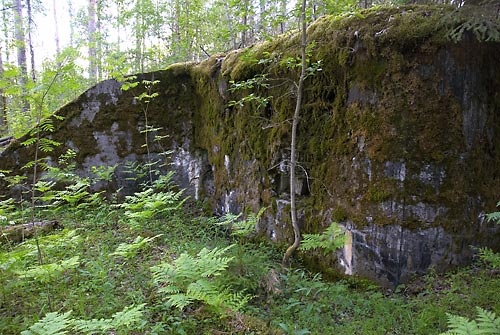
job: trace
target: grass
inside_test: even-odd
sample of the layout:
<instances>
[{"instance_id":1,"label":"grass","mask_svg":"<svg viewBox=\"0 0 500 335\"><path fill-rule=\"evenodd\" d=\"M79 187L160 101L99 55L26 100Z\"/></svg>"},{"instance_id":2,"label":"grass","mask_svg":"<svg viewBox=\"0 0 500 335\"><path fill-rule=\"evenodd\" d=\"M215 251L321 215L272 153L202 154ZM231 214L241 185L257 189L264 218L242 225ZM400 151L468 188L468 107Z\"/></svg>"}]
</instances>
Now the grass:
<instances>
[{"instance_id":1,"label":"grass","mask_svg":"<svg viewBox=\"0 0 500 335\"><path fill-rule=\"evenodd\" d=\"M500 274L480 262L453 272L439 275L433 272L393 291L386 291L368 282L354 278L333 282L323 280L320 274L310 273L297 262L291 270L282 269L280 263L283 250L259 237L243 238L232 236L226 227L213 224L214 219L200 216L197 211L187 210L188 206L129 225L121 209L102 203L93 209L78 213L70 208L57 210L57 219L65 228L39 238L45 264L62 262L78 255L78 264L58 272L26 277L26 269L38 269L34 239L13 245L5 243L1 245L0 260L0 279L2 286L0 306L0 333L6 335L22 333L50 312L66 313L71 311L71 318L79 320L114 320L113 315L131 306L143 306L138 322L104 333L131 334L438 334L447 330L447 312L474 318L476 305L500 315ZM152 279L151 268L163 262L172 264L183 252L193 256L204 248L223 248L234 245L226 251L231 260L223 276L209 278L222 288L251 297L241 310L233 311L217 308L196 300L181 309L171 306ZM53 219L54 213L47 213L47 219ZM146 238L147 243L141 241L137 236ZM121 253L115 253L121 244Z\"/></svg>"}]
</instances>

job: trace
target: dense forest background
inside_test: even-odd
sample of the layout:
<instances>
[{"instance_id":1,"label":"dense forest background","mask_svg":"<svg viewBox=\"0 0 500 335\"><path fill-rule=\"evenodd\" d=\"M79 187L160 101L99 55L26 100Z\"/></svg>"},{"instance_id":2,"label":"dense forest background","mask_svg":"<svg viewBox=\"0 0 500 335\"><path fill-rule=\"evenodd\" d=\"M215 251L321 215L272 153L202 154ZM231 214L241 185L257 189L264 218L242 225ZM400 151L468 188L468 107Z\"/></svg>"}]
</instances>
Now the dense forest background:
<instances>
[{"instance_id":1,"label":"dense forest background","mask_svg":"<svg viewBox=\"0 0 500 335\"><path fill-rule=\"evenodd\" d=\"M209 1L195 0L160 1L156 0L94 0L84 1L66 0L62 1L48 0L3 0L0 6L2 21L0 40L0 136L19 136L36 123L35 116L43 108L43 115L47 115L65 103L73 99L90 86L103 79L120 78L128 74L157 70L177 62L199 61L213 54L245 47L297 28L301 2L280 0L213 0ZM446 0L362 0L317 0L308 2L308 23L325 14L348 14L358 9L379 5L400 5L408 3L446 3L460 8L467 5L488 4L477 0L460 1Z\"/></svg>"}]
</instances>

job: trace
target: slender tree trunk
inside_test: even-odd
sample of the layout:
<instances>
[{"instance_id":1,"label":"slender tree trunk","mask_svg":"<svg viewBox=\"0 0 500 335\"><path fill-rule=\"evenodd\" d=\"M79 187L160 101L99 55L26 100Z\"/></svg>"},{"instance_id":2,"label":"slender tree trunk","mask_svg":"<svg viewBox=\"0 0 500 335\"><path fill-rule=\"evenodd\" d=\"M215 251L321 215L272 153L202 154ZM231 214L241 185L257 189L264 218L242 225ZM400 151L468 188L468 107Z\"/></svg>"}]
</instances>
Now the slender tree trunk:
<instances>
[{"instance_id":1,"label":"slender tree trunk","mask_svg":"<svg viewBox=\"0 0 500 335\"><path fill-rule=\"evenodd\" d=\"M2 11L3 27L4 37L5 55L5 60L8 64L10 61L10 50L7 46L7 41L11 40L10 39L9 33L11 29L10 30L8 24L9 22L8 11ZM2 8L6 8L7 7L6 0L2 0Z\"/></svg>"},{"instance_id":2,"label":"slender tree trunk","mask_svg":"<svg viewBox=\"0 0 500 335\"><path fill-rule=\"evenodd\" d=\"M96 6L96 35L95 39L96 49L96 77L98 81L102 81L102 75L103 71L102 64L103 56L104 58L103 52L102 39L103 41L102 34L102 1L97 1Z\"/></svg>"},{"instance_id":3,"label":"slender tree trunk","mask_svg":"<svg viewBox=\"0 0 500 335\"><path fill-rule=\"evenodd\" d=\"M182 17L187 19L187 22L184 22L184 35L182 39L186 41L185 48L185 55L183 60L187 62L193 59L193 37L191 33L192 31L189 26L190 10L190 2L189 0L185 0L184 3L184 8L185 12Z\"/></svg>"},{"instance_id":4,"label":"slender tree trunk","mask_svg":"<svg viewBox=\"0 0 500 335\"><path fill-rule=\"evenodd\" d=\"M175 60L176 60L180 59L181 49L181 44L180 23L181 15L182 15L181 11L181 7L179 3L175 2L173 10L175 12L173 13L174 19L172 23L172 36L173 34L172 41L172 48L173 52L172 55L174 59Z\"/></svg>"},{"instance_id":5,"label":"slender tree trunk","mask_svg":"<svg viewBox=\"0 0 500 335\"><path fill-rule=\"evenodd\" d=\"M287 14L287 10L286 5L287 7L287 2L286 0L282 0L281 3L281 13L282 17L280 19L280 34L283 34L285 31L285 27Z\"/></svg>"},{"instance_id":6,"label":"slender tree trunk","mask_svg":"<svg viewBox=\"0 0 500 335\"><path fill-rule=\"evenodd\" d=\"M3 63L3 49L5 49L5 54L6 62L9 63L10 59L10 51L7 45L7 41L9 40L9 31L8 26L9 18L7 15L7 11L2 11L3 26L4 32L4 38L3 45L0 46L0 77L3 77L3 70L4 72ZM1 101L0 104L0 134L4 131L8 131L7 110L7 98L4 94L3 89L0 96ZM6 4L5 0L2 0L2 8L6 8Z\"/></svg>"},{"instance_id":7,"label":"slender tree trunk","mask_svg":"<svg viewBox=\"0 0 500 335\"><path fill-rule=\"evenodd\" d=\"M244 0L244 10L243 14L242 23L241 42L241 47L243 48L247 46L248 28L248 27L249 5L248 0Z\"/></svg>"},{"instance_id":8,"label":"slender tree trunk","mask_svg":"<svg viewBox=\"0 0 500 335\"><path fill-rule=\"evenodd\" d=\"M97 77L97 65L96 60L97 62L96 43L96 0L89 0L88 11L88 26L89 60L89 76L92 81L96 81Z\"/></svg>"},{"instance_id":9,"label":"slender tree trunk","mask_svg":"<svg viewBox=\"0 0 500 335\"><path fill-rule=\"evenodd\" d=\"M28 40L30 53L31 69L31 75L33 83L37 82L36 81L36 74L35 59L35 55L33 46L32 35L33 25L32 27L33 20L32 13L31 0L26 0L27 5L28 21Z\"/></svg>"},{"instance_id":10,"label":"slender tree trunk","mask_svg":"<svg viewBox=\"0 0 500 335\"><path fill-rule=\"evenodd\" d=\"M283 258L283 264L288 267L289 264L289 258L299 246L301 237L297 220L296 209L295 171L297 162L296 155L297 129L299 121L302 100L306 66L306 42L307 44L306 35L306 0L302 0L301 17L301 72L298 85L296 105L293 117L292 126L291 151L290 160L290 187L291 221L294 234L294 241L292 245L288 247Z\"/></svg>"},{"instance_id":11,"label":"slender tree trunk","mask_svg":"<svg viewBox=\"0 0 500 335\"><path fill-rule=\"evenodd\" d=\"M54 39L55 37L56 51L56 55L59 56L60 52L60 42L59 33L58 22L56 0L53 0L53 16L55 28L55 34Z\"/></svg>"},{"instance_id":12,"label":"slender tree trunk","mask_svg":"<svg viewBox=\"0 0 500 335\"><path fill-rule=\"evenodd\" d=\"M135 54L137 71L144 72L143 47L144 40L143 35L144 26L143 28L144 21L143 23L142 3L141 0L136 0L136 7L135 12L136 10L135 35L136 40L135 43Z\"/></svg>"},{"instance_id":13,"label":"slender tree trunk","mask_svg":"<svg viewBox=\"0 0 500 335\"><path fill-rule=\"evenodd\" d=\"M17 49L17 63L20 70L19 83L23 93L21 99L21 109L24 113L30 109L30 105L25 97L26 93L26 85L28 76L27 65L26 45L24 27L23 21L22 0L16 0L15 5L16 9L15 18L15 31L14 35Z\"/></svg>"},{"instance_id":14,"label":"slender tree trunk","mask_svg":"<svg viewBox=\"0 0 500 335\"><path fill-rule=\"evenodd\" d=\"M259 6L260 4L259 23L259 32L260 34L259 39L268 35L266 17L266 1L264 0L260 0Z\"/></svg>"},{"instance_id":15,"label":"slender tree trunk","mask_svg":"<svg viewBox=\"0 0 500 335\"><path fill-rule=\"evenodd\" d=\"M73 47L74 43L74 17L72 0L69 0L67 1L68 5L68 10L69 22L70 35L69 37L70 39L69 43L70 47ZM56 0L54 0L55 3Z\"/></svg>"},{"instance_id":16,"label":"slender tree trunk","mask_svg":"<svg viewBox=\"0 0 500 335\"><path fill-rule=\"evenodd\" d=\"M7 114L6 116L7 103L5 95L3 89L0 89L0 134L2 134L6 131L7 125ZM2 48L0 45L0 79L1 77L2 79L4 70L3 65L3 59Z\"/></svg>"},{"instance_id":17,"label":"slender tree trunk","mask_svg":"<svg viewBox=\"0 0 500 335\"><path fill-rule=\"evenodd\" d=\"M121 2L117 2L116 7L116 21L117 27L116 25L117 35L117 49L118 53L120 52L121 48L121 25L120 21L121 21L122 10Z\"/></svg>"},{"instance_id":18,"label":"slender tree trunk","mask_svg":"<svg viewBox=\"0 0 500 335\"><path fill-rule=\"evenodd\" d=\"M232 48L234 50L238 48L237 42L236 35L234 31L233 23L233 19L231 16L231 12L228 4L227 1L224 1L224 7L226 11L226 17L228 24L230 36L231 36Z\"/></svg>"},{"instance_id":19,"label":"slender tree trunk","mask_svg":"<svg viewBox=\"0 0 500 335\"><path fill-rule=\"evenodd\" d=\"M17 64L21 71L21 77L20 81L23 86L25 85L27 76L28 76L27 71L27 60L25 40L24 25L23 26L22 0L16 0L15 4L16 8L15 23L15 37L17 49Z\"/></svg>"}]
</instances>

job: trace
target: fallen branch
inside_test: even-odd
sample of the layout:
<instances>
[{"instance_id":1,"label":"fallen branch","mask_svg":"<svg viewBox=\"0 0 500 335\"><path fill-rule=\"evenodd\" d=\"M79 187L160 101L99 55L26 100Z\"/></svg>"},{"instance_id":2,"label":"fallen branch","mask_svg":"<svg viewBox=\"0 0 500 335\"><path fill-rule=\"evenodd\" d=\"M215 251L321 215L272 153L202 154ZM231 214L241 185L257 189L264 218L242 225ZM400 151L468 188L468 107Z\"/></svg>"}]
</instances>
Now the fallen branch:
<instances>
[{"instance_id":1,"label":"fallen branch","mask_svg":"<svg viewBox=\"0 0 500 335\"><path fill-rule=\"evenodd\" d=\"M50 221L31 222L24 224L8 226L0 229L0 244L5 242L12 243L20 243L27 239L35 236L35 230L38 234L42 233L46 233L57 229L64 228L61 224L54 220Z\"/></svg>"},{"instance_id":2,"label":"fallen branch","mask_svg":"<svg viewBox=\"0 0 500 335\"><path fill-rule=\"evenodd\" d=\"M0 138L0 147L4 147L8 145L13 139L13 136L7 136L9 137Z\"/></svg>"}]
</instances>

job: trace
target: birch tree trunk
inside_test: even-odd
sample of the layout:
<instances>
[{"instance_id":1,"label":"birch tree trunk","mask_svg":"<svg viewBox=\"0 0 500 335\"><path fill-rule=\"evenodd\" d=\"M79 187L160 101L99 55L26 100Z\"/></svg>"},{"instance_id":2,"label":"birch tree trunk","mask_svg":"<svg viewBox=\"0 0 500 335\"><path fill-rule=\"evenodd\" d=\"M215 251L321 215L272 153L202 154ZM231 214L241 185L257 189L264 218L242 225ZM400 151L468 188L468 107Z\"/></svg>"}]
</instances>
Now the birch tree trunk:
<instances>
[{"instance_id":1,"label":"birch tree trunk","mask_svg":"<svg viewBox=\"0 0 500 335\"><path fill-rule=\"evenodd\" d=\"M88 29L89 57L89 76L92 81L96 81L97 77L97 65L96 60L97 56L96 47L96 0L89 0L88 13Z\"/></svg>"},{"instance_id":2,"label":"birch tree trunk","mask_svg":"<svg viewBox=\"0 0 500 335\"><path fill-rule=\"evenodd\" d=\"M136 4L135 23L135 49L136 67L138 72L144 72L144 22L143 5L141 0L137 0Z\"/></svg>"},{"instance_id":3,"label":"birch tree trunk","mask_svg":"<svg viewBox=\"0 0 500 335\"><path fill-rule=\"evenodd\" d=\"M54 39L55 37L56 51L56 55L57 57L60 53L60 43L59 34L58 21L56 5L56 0L53 0L53 16L55 28L55 34Z\"/></svg>"},{"instance_id":4,"label":"birch tree trunk","mask_svg":"<svg viewBox=\"0 0 500 335\"><path fill-rule=\"evenodd\" d=\"M70 37L69 35L70 40L69 43L70 47L73 47L74 45L74 16L72 0L69 0L67 1L68 5L68 11L69 21ZM56 0L54 0L55 3Z\"/></svg>"},{"instance_id":5,"label":"birch tree trunk","mask_svg":"<svg viewBox=\"0 0 500 335\"><path fill-rule=\"evenodd\" d=\"M23 6L21 0L16 0L15 5L16 10L15 21L15 36L17 51L17 64L21 71L20 83L24 86L26 83L26 79L28 75L27 70L27 60L26 49L24 28L23 19L23 14L22 10Z\"/></svg>"},{"instance_id":6,"label":"birch tree trunk","mask_svg":"<svg viewBox=\"0 0 500 335\"><path fill-rule=\"evenodd\" d=\"M6 112L7 104L3 89L0 89L0 135L6 132L7 121ZM0 45L0 79L1 77L2 79L4 70L3 65L3 59L2 48Z\"/></svg>"},{"instance_id":7,"label":"birch tree trunk","mask_svg":"<svg viewBox=\"0 0 500 335\"><path fill-rule=\"evenodd\" d=\"M31 68L31 77L34 84L36 81L36 74L35 59L35 55L33 46L32 35L32 26L33 20L32 13L31 0L26 0L27 7L28 21L28 41L30 54Z\"/></svg>"},{"instance_id":8,"label":"birch tree trunk","mask_svg":"<svg viewBox=\"0 0 500 335\"><path fill-rule=\"evenodd\" d=\"M287 7L287 1L285 0L281 0L281 13L282 17L280 20L280 34L283 34L285 31L286 26L287 10L286 5Z\"/></svg>"}]
</instances>

